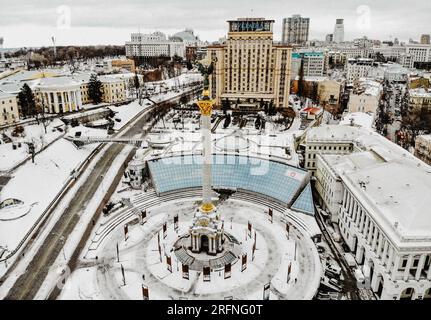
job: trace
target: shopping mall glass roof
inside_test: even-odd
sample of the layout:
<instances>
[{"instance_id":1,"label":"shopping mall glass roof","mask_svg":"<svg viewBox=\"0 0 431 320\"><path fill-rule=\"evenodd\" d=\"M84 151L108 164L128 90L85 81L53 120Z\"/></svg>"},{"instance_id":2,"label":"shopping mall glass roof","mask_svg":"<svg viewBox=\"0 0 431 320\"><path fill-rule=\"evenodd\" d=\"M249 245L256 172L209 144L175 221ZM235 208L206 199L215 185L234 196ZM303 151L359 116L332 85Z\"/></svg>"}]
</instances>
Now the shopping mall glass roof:
<instances>
[{"instance_id":1,"label":"shopping mall glass roof","mask_svg":"<svg viewBox=\"0 0 431 320\"><path fill-rule=\"evenodd\" d=\"M228 155L218 154L213 156L212 184L213 188L218 189L226 188L231 189L241 189L262 194L268 196L288 205L292 203L294 199L308 180L308 174L304 170L281 163L258 158L236 155ZM202 155L185 155L183 156L176 156L151 160L148 163L155 188L158 193L164 193L176 190L183 189L200 187L202 184ZM312 198L307 197L308 193L297 199L299 207L308 212L309 208L313 206ZM312 201L307 205L305 201Z\"/></svg>"},{"instance_id":2,"label":"shopping mall glass roof","mask_svg":"<svg viewBox=\"0 0 431 320\"><path fill-rule=\"evenodd\" d=\"M314 206L313 202L312 191L310 183L309 182L305 188L304 188L299 196L295 201L291 207L291 209L293 209L310 215L314 215L315 211L314 210Z\"/></svg>"}]
</instances>

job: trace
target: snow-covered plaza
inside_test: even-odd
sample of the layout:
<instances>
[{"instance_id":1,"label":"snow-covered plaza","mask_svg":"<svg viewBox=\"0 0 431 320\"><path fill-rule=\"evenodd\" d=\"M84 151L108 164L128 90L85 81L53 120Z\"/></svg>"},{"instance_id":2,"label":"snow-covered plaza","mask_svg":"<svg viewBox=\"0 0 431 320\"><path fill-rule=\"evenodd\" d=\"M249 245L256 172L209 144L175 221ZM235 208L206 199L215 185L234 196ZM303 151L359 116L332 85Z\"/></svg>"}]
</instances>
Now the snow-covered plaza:
<instances>
[{"instance_id":1,"label":"snow-covered plaza","mask_svg":"<svg viewBox=\"0 0 431 320\"><path fill-rule=\"evenodd\" d=\"M155 194L135 193L131 200L135 208L147 210L147 220L144 224L128 209L120 210L115 214L102 220L89 241L78 268L68 280L61 294L60 299L138 299L142 299L142 285L149 287L149 299L221 299L225 298L262 300L264 284L271 283L270 299L312 299L320 282L320 261L314 244L305 230L286 216L277 211L271 224L266 207L241 200L229 200L219 204L218 208L223 214L226 233L236 238L240 245L240 254L248 254L246 269L242 271L242 261L238 257L232 264L231 277L226 279L224 267L212 269L209 282L204 281L202 271L189 270L189 279L183 279L182 265L173 249L174 243L183 235L187 235L199 198L198 193L188 193L184 195L185 199L171 200L167 197L158 198ZM177 213L179 218L178 230L174 230L174 217ZM127 223L129 227L127 241L125 238L124 227ZM166 238L163 238L163 223L167 224ZM168 270L167 257L171 258L172 271ZM162 251L158 252L158 236L160 239ZM256 249L253 260L253 244L256 239ZM252 222L252 231L248 232L248 222ZM286 224L290 225L289 232L286 231ZM123 280L122 266L125 274Z\"/></svg>"},{"instance_id":2,"label":"snow-covered plaza","mask_svg":"<svg viewBox=\"0 0 431 320\"><path fill-rule=\"evenodd\" d=\"M312 238L321 233L314 219L313 201L307 172L297 168L298 159L293 146L300 120L296 119L288 129L269 122L266 130L255 128L253 116L241 124L222 127L216 117L224 117L220 112L213 119L211 144L214 151L212 165L212 198L223 225L223 250L214 255L192 252L190 230L202 199L202 149L201 130L198 111L171 110L148 134L143 149L138 149L110 202L116 205L111 212L104 215L96 222L90 238L85 246L75 269L61 291L60 299L143 299L143 290L149 299L241 299L258 300L267 297L271 299L312 299L319 286L322 270L319 256ZM183 121L179 124L175 119L181 114ZM63 270L59 270L58 279L63 279Z\"/></svg>"}]
</instances>

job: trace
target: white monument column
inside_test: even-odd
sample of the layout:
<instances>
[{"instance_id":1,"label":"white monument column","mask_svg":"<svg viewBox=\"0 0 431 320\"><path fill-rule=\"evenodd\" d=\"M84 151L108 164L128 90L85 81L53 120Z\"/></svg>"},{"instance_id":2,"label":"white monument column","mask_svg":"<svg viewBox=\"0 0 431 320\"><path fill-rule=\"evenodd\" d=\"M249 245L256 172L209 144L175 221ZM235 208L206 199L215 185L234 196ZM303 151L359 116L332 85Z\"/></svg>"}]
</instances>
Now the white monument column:
<instances>
[{"instance_id":1,"label":"white monument column","mask_svg":"<svg viewBox=\"0 0 431 320\"><path fill-rule=\"evenodd\" d=\"M204 98L197 102L201 112L202 147L203 146L203 170L202 174L203 192L203 200L202 202L201 211L206 212L212 212L215 208L211 200L211 192L212 172L211 168L212 164L212 153L211 130L211 126L210 119L213 105L213 101L209 97L209 92L204 90Z\"/></svg>"}]
</instances>

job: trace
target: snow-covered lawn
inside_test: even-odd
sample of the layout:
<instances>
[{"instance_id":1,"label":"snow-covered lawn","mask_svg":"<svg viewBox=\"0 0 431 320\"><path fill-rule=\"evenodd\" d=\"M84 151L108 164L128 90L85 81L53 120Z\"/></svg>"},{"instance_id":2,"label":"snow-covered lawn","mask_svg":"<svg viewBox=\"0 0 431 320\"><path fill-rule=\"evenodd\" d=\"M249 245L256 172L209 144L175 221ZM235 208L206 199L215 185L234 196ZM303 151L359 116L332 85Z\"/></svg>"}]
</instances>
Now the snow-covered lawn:
<instances>
[{"instance_id":1,"label":"snow-covered lawn","mask_svg":"<svg viewBox=\"0 0 431 320\"><path fill-rule=\"evenodd\" d=\"M0 247L6 247L11 251L16 248L21 240L47 207L70 177L73 170L77 168L86 158L96 146L85 147L79 150L70 142L62 139L53 143L50 147L40 154L35 157L35 164L29 161L13 173L13 177L1 192L0 197L1 200L13 198L23 201L26 205L33 205L31 211L25 216L20 219L11 221L0 221Z\"/></svg>"},{"instance_id":2,"label":"snow-covered lawn","mask_svg":"<svg viewBox=\"0 0 431 320\"><path fill-rule=\"evenodd\" d=\"M47 131L46 135L42 124L24 125L24 137L12 137L11 133L13 129L9 129L5 130L5 134L11 138L15 144L21 143L21 148L13 150L12 143L4 144L0 144L0 171L6 171L11 169L16 165L25 160L29 155L28 148L26 142L34 143L36 152L40 151L44 147L62 135L63 133L55 129L56 127L60 127L64 129L64 123L58 119L49 120L47 127Z\"/></svg>"}]
</instances>

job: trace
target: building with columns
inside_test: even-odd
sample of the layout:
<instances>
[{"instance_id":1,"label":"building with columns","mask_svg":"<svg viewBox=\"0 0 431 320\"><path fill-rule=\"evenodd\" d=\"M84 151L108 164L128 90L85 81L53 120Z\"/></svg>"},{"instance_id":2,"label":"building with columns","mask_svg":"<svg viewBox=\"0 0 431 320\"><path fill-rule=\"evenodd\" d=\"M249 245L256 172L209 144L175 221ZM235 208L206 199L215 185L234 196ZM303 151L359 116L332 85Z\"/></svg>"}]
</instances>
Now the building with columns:
<instances>
[{"instance_id":1,"label":"building with columns","mask_svg":"<svg viewBox=\"0 0 431 320\"><path fill-rule=\"evenodd\" d=\"M306 160L311 157L315 163L312 169L315 177L315 186L320 206L329 213L331 221L338 224L343 239L356 258L358 264L369 281L367 283L380 299L431 299L431 218L428 214L431 200L426 194L431 184L431 167L421 161L405 150L378 134L362 127L328 125L311 129L307 134L306 147Z\"/></svg>"},{"instance_id":2,"label":"building with columns","mask_svg":"<svg viewBox=\"0 0 431 320\"><path fill-rule=\"evenodd\" d=\"M431 171L427 171L417 167L411 167L401 162L384 162L367 168L343 172L340 176L342 183L342 201L339 225L343 238L356 257L356 261L363 266L364 273L369 277L371 288L380 299L390 300L409 299L431 299L431 218L429 214L431 199L426 194L431 182Z\"/></svg>"},{"instance_id":3,"label":"building with columns","mask_svg":"<svg viewBox=\"0 0 431 320\"><path fill-rule=\"evenodd\" d=\"M54 77L52 78L47 78L39 79L33 86L33 91L36 97L36 101L40 106L45 108L45 113L64 113L82 110L83 103L81 96L80 83L68 77Z\"/></svg>"},{"instance_id":4,"label":"building with columns","mask_svg":"<svg viewBox=\"0 0 431 320\"><path fill-rule=\"evenodd\" d=\"M273 20L267 20L263 18L241 18L229 21L229 28L227 40L222 44L208 46L208 57L215 62L214 72L210 77L210 88L211 95L216 101L216 105L220 105L222 100L228 99L232 102L232 106L241 109L248 110L258 108L260 101L271 102L278 108L287 108L289 99L292 49L288 46L275 44L273 40Z\"/></svg>"}]
</instances>

